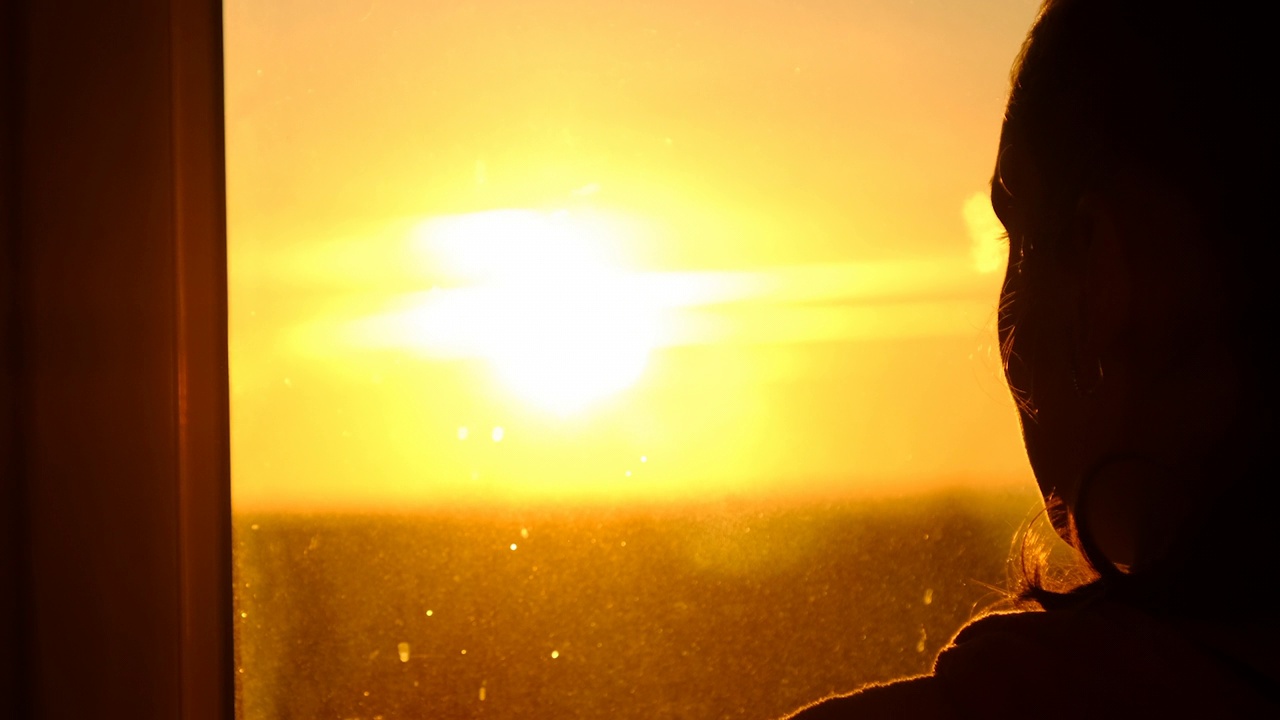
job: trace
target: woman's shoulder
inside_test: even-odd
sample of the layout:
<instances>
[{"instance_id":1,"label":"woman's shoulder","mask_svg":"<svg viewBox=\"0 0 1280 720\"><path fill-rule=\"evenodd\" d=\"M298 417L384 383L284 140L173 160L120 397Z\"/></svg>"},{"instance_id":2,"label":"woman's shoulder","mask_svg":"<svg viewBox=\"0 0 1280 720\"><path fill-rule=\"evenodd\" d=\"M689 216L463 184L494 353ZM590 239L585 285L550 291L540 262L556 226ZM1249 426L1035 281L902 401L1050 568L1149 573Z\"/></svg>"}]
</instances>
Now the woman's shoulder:
<instances>
[{"instance_id":1,"label":"woman's shoulder","mask_svg":"<svg viewBox=\"0 0 1280 720\"><path fill-rule=\"evenodd\" d=\"M1027 660L1029 655L1038 654L1040 644L1033 638L1044 634L1046 619L1051 626L1057 618L1047 618L1047 613L993 613L974 621L964 627L938 657L933 673L889 683L864 686L854 693L827 698L802 710L787 720L834 720L838 718L963 718L969 715L969 708L979 696L989 696L985 703L988 717L1001 717L999 706L1015 707L1026 699L1025 683L1009 682L1008 674L1012 668L1020 668L1017 659ZM1003 688L998 692L991 691L996 687Z\"/></svg>"},{"instance_id":2,"label":"woman's shoulder","mask_svg":"<svg viewBox=\"0 0 1280 720\"><path fill-rule=\"evenodd\" d=\"M1154 715L1236 717L1275 716L1280 707L1265 673L1258 674L1180 625L1161 620L1122 604L1103 601L1069 609L990 614L967 624L938 656L932 674L882 686L874 686L811 706L796 717L800 720L824 720L849 717L990 718L1019 718L1140 717Z\"/></svg>"},{"instance_id":3,"label":"woman's shoulder","mask_svg":"<svg viewBox=\"0 0 1280 720\"><path fill-rule=\"evenodd\" d=\"M935 677L926 675L884 684L867 685L852 694L829 697L805 707L785 720L835 720L847 718L916 718L925 719L954 717Z\"/></svg>"},{"instance_id":4,"label":"woman's shoulder","mask_svg":"<svg viewBox=\"0 0 1280 720\"><path fill-rule=\"evenodd\" d=\"M958 704L970 707L997 704L1022 717L1032 707L1037 717L1141 717L1152 716L1275 717L1280 711L1276 680L1268 671L1187 623L1153 615L1126 603L1101 599L1072 608L1052 611L999 614L981 619L964 628L936 660L934 672ZM1231 634L1228 623L1218 623L1214 626Z\"/></svg>"}]
</instances>

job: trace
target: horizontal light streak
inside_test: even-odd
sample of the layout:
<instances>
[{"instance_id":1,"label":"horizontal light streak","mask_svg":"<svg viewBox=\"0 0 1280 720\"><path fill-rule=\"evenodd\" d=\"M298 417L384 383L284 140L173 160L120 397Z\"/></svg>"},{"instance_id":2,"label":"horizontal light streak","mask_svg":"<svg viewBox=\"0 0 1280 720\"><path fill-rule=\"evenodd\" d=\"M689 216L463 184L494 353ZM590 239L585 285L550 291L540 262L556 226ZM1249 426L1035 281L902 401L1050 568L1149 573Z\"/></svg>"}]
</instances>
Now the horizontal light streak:
<instances>
[{"instance_id":1,"label":"horizontal light streak","mask_svg":"<svg viewBox=\"0 0 1280 720\"><path fill-rule=\"evenodd\" d=\"M625 337L627 327L655 348L718 343L739 344L796 343L954 335L979 331L994 306L990 277L977 274L963 259L929 260L794 266L746 271L666 272L615 272L569 287L527 283L476 285L404 294L388 301L379 312L356 317L322 318L302 325L296 337L304 349L324 354L353 350L405 350L440 359L483 357L489 352L485 339L511 333L531 305L544 313L558 313L582 329L613 324L610 336Z\"/></svg>"}]
</instances>

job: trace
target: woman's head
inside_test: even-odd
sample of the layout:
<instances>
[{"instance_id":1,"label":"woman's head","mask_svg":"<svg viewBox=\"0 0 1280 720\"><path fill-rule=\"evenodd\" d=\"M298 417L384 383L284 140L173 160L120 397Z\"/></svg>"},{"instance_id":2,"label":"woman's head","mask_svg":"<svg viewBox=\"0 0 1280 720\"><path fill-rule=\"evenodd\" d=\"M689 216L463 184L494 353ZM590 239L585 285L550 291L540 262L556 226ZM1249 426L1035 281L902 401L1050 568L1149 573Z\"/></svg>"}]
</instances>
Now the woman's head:
<instances>
[{"instance_id":1,"label":"woman's head","mask_svg":"<svg viewBox=\"0 0 1280 720\"><path fill-rule=\"evenodd\" d=\"M1272 143L1262 110L1270 69L1261 62L1259 25L1211 3L1168 3L1149 0L1048 0L1015 67L992 187L992 205L1009 233L1010 259L1001 299L1000 332L1007 378L1018 402L1028 454L1044 495L1068 508L1059 531L1080 543L1093 562L1141 567L1188 555L1188 536L1203 547L1206 532L1222 536L1223 492L1245 488L1275 496L1249 473L1262 454L1257 442L1271 433L1270 294L1265 289L1272 273L1257 252L1274 233L1266 223Z\"/></svg>"}]
</instances>

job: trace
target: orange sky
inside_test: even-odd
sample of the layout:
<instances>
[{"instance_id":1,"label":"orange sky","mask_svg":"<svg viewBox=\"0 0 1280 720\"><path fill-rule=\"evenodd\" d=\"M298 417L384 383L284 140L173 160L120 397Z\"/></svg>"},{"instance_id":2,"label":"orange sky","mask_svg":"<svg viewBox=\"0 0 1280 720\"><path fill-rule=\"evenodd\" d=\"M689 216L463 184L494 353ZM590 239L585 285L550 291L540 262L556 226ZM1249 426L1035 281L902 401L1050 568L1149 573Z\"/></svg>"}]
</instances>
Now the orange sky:
<instances>
[{"instance_id":1,"label":"orange sky","mask_svg":"<svg viewBox=\"0 0 1280 720\"><path fill-rule=\"evenodd\" d=\"M675 501L737 495L844 496L870 489L1028 481L1013 411L999 378L992 318L1000 271L990 211L977 199L989 177L1010 64L1036 9L1030 0L954 3L698 0L594 3L578 0L249 2L225 3L234 496L237 507L401 507L502 502Z\"/></svg>"}]
</instances>

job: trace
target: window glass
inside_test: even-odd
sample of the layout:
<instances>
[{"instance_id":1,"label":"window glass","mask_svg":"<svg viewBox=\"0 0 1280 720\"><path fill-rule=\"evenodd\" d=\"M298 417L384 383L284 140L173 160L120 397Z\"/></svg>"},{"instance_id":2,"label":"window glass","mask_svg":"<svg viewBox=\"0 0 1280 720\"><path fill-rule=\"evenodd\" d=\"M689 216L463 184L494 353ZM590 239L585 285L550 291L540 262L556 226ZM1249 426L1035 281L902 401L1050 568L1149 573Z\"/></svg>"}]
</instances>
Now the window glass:
<instances>
[{"instance_id":1,"label":"window glass","mask_svg":"<svg viewBox=\"0 0 1280 720\"><path fill-rule=\"evenodd\" d=\"M986 199L1010 65L1037 6L1032 0L932 1L712 0L589 2L583 0L227 0L225 14L237 703L240 718L547 717L773 717L833 691L925 670L956 628L999 595L1014 533L1038 508L995 346L994 314L1005 249Z\"/></svg>"}]
</instances>

